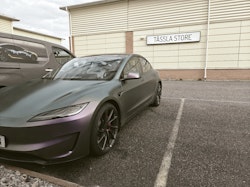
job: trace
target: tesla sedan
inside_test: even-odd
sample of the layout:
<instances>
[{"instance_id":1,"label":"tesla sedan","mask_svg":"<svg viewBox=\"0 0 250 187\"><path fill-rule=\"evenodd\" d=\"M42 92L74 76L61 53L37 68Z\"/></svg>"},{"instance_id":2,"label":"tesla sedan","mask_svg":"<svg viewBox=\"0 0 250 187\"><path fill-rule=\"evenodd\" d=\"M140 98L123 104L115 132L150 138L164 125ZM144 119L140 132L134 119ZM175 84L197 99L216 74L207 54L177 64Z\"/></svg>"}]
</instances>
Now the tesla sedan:
<instances>
[{"instance_id":1,"label":"tesla sedan","mask_svg":"<svg viewBox=\"0 0 250 187\"><path fill-rule=\"evenodd\" d=\"M121 126L147 106L158 106L160 103L162 84L158 74L144 57L134 54L108 54L102 55L88 56L74 59L68 62L54 73L52 73L39 80L33 80L20 85L0 89L0 158L7 160L45 164L64 162L74 160L89 154L96 155L102 155L110 151L115 144Z\"/></svg>"}]
</instances>

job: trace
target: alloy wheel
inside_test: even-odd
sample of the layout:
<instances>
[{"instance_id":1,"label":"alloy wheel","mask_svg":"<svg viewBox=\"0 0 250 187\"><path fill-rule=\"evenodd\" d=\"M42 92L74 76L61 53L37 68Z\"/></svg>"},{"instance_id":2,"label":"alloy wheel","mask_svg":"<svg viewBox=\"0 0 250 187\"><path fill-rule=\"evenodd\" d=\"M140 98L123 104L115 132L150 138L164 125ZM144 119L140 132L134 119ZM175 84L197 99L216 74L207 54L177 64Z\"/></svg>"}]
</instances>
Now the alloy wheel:
<instances>
[{"instance_id":1,"label":"alloy wheel","mask_svg":"<svg viewBox=\"0 0 250 187\"><path fill-rule=\"evenodd\" d=\"M92 152L96 155L100 155L104 154L110 150L114 145L116 141L118 135L120 120L119 114L116 108L116 107L111 104L108 103L103 106L99 111L97 115L96 120L94 131L92 134L91 145Z\"/></svg>"}]
</instances>

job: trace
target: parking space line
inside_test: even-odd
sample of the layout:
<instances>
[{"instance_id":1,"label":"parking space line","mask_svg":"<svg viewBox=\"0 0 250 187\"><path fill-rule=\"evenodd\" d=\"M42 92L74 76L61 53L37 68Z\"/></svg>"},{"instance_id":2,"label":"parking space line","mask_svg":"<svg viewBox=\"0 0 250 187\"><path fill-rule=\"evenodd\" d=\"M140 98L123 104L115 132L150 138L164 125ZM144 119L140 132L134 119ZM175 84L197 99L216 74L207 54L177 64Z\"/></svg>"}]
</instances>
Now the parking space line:
<instances>
[{"instance_id":1,"label":"parking space line","mask_svg":"<svg viewBox=\"0 0 250 187\"><path fill-rule=\"evenodd\" d=\"M212 102L225 103L229 103L244 104L250 104L250 102L246 101L235 101L225 100L221 100L205 99L201 99L189 98L185 98L185 100L195 101L208 102ZM179 100L183 98L168 97L161 97L164 99L175 100Z\"/></svg>"},{"instance_id":2,"label":"parking space line","mask_svg":"<svg viewBox=\"0 0 250 187\"><path fill-rule=\"evenodd\" d=\"M161 165L160 169L155 182L154 187L166 187L167 183L168 175L171 163L171 161L175 144L177 137L180 125L181 116L182 116L185 99L183 98L182 97L181 102L176 119L174 123L174 124L169 140L166 152L165 152Z\"/></svg>"}]
</instances>

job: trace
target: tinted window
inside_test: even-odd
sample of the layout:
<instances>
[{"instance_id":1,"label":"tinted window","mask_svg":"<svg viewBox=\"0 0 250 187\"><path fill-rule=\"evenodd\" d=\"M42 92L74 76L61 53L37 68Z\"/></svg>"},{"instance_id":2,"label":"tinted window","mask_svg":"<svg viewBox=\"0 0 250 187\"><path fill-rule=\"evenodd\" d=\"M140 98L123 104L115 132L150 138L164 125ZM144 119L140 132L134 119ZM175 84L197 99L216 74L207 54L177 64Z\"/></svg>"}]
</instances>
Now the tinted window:
<instances>
[{"instance_id":1,"label":"tinted window","mask_svg":"<svg viewBox=\"0 0 250 187\"><path fill-rule=\"evenodd\" d=\"M64 50L60 48L54 47L53 48L53 53L57 63L61 64L62 65L69 61L70 60L74 58L71 54Z\"/></svg>"},{"instance_id":2,"label":"tinted window","mask_svg":"<svg viewBox=\"0 0 250 187\"><path fill-rule=\"evenodd\" d=\"M128 73L131 72L140 73L140 74L142 73L141 66L139 58L135 57L134 57L130 59L126 65L123 71L123 77L126 78L127 78Z\"/></svg>"},{"instance_id":3,"label":"tinted window","mask_svg":"<svg viewBox=\"0 0 250 187\"><path fill-rule=\"evenodd\" d=\"M37 43L28 41L18 40L19 39L0 38L0 62L15 62L40 64L46 63L48 59L47 51L44 45Z\"/></svg>"},{"instance_id":4,"label":"tinted window","mask_svg":"<svg viewBox=\"0 0 250 187\"><path fill-rule=\"evenodd\" d=\"M149 62L145 59L140 57L141 58L139 58L142 65L142 69L144 73L145 73L152 69L152 68Z\"/></svg>"}]
</instances>

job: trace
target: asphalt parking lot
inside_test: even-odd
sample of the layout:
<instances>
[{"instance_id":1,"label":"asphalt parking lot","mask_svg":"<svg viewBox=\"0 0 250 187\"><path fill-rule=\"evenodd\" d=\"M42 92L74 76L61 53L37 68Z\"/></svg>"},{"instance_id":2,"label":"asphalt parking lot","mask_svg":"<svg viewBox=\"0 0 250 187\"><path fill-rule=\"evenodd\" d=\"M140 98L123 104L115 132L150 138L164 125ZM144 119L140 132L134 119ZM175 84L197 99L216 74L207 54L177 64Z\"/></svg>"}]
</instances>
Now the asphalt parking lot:
<instances>
[{"instance_id":1,"label":"asphalt parking lot","mask_svg":"<svg viewBox=\"0 0 250 187\"><path fill-rule=\"evenodd\" d=\"M223 187L250 186L250 81L234 82L173 81L163 81L163 92L161 106L154 108L148 107L122 129L119 135L119 140L113 150L104 156L95 158L89 157L76 161L64 164L48 166L42 166L30 164L7 163L73 182L83 186L122 187L147 187L158 186L177 187L214 186Z\"/></svg>"}]
</instances>

